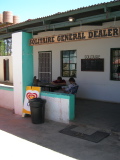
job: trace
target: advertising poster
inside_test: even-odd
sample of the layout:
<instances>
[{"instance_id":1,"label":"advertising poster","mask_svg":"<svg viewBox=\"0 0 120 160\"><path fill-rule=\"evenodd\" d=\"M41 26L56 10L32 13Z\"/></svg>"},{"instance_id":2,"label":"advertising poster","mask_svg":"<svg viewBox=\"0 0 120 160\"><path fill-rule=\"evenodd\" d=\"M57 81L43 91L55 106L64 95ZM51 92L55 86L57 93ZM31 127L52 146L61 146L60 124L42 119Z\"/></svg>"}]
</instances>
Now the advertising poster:
<instances>
[{"instance_id":1,"label":"advertising poster","mask_svg":"<svg viewBox=\"0 0 120 160\"><path fill-rule=\"evenodd\" d=\"M22 110L23 114L31 114L30 109L29 100L34 98L38 98L40 93L41 89L40 87L36 87L32 86L34 87L30 86L27 86L26 88L26 92L24 101L23 112Z\"/></svg>"}]
</instances>

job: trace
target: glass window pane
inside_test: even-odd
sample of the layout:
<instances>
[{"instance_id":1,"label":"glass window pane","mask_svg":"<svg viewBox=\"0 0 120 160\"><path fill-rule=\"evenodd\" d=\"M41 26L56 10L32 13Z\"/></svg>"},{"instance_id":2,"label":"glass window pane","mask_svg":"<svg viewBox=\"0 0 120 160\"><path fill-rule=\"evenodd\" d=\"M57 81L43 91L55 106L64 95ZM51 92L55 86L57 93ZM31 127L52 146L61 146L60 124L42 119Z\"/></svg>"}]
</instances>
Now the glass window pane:
<instances>
[{"instance_id":1,"label":"glass window pane","mask_svg":"<svg viewBox=\"0 0 120 160\"><path fill-rule=\"evenodd\" d=\"M69 63L69 58L63 58L63 63Z\"/></svg>"},{"instance_id":2,"label":"glass window pane","mask_svg":"<svg viewBox=\"0 0 120 160\"><path fill-rule=\"evenodd\" d=\"M12 39L8 39L8 50L7 48L8 52L8 55L11 55L12 51Z\"/></svg>"},{"instance_id":3,"label":"glass window pane","mask_svg":"<svg viewBox=\"0 0 120 160\"><path fill-rule=\"evenodd\" d=\"M117 73L112 73L112 77L113 79L117 79L118 76Z\"/></svg>"},{"instance_id":4,"label":"glass window pane","mask_svg":"<svg viewBox=\"0 0 120 160\"><path fill-rule=\"evenodd\" d=\"M7 40L4 40L5 49L4 52L5 50L5 55L7 55Z\"/></svg>"},{"instance_id":5,"label":"glass window pane","mask_svg":"<svg viewBox=\"0 0 120 160\"><path fill-rule=\"evenodd\" d=\"M112 70L113 73L117 73L117 71L118 65L113 65Z\"/></svg>"},{"instance_id":6,"label":"glass window pane","mask_svg":"<svg viewBox=\"0 0 120 160\"><path fill-rule=\"evenodd\" d=\"M72 57L76 56L76 51L72 50L74 51L70 51L70 57Z\"/></svg>"},{"instance_id":7,"label":"glass window pane","mask_svg":"<svg viewBox=\"0 0 120 160\"><path fill-rule=\"evenodd\" d=\"M69 64L63 64L63 70L69 70Z\"/></svg>"},{"instance_id":8,"label":"glass window pane","mask_svg":"<svg viewBox=\"0 0 120 160\"><path fill-rule=\"evenodd\" d=\"M119 57L115 57L114 59L113 57L113 64L120 64L120 60Z\"/></svg>"},{"instance_id":9,"label":"glass window pane","mask_svg":"<svg viewBox=\"0 0 120 160\"><path fill-rule=\"evenodd\" d=\"M70 71L70 77L76 77L76 71Z\"/></svg>"},{"instance_id":10,"label":"glass window pane","mask_svg":"<svg viewBox=\"0 0 120 160\"><path fill-rule=\"evenodd\" d=\"M118 63L119 65L120 63L120 59L119 57L117 61Z\"/></svg>"},{"instance_id":11,"label":"glass window pane","mask_svg":"<svg viewBox=\"0 0 120 160\"><path fill-rule=\"evenodd\" d=\"M70 63L76 63L76 57L71 57L70 59Z\"/></svg>"},{"instance_id":12,"label":"glass window pane","mask_svg":"<svg viewBox=\"0 0 120 160\"><path fill-rule=\"evenodd\" d=\"M69 51L63 51L63 57L69 57Z\"/></svg>"},{"instance_id":13,"label":"glass window pane","mask_svg":"<svg viewBox=\"0 0 120 160\"><path fill-rule=\"evenodd\" d=\"M120 80L120 55L119 57L120 53L120 49L119 49L115 48L117 49L111 49L111 79L114 80Z\"/></svg>"},{"instance_id":14,"label":"glass window pane","mask_svg":"<svg viewBox=\"0 0 120 160\"><path fill-rule=\"evenodd\" d=\"M76 69L76 65L74 64L70 64L70 70L75 70Z\"/></svg>"},{"instance_id":15,"label":"glass window pane","mask_svg":"<svg viewBox=\"0 0 120 160\"><path fill-rule=\"evenodd\" d=\"M117 73L120 73L120 64L117 68Z\"/></svg>"},{"instance_id":16,"label":"glass window pane","mask_svg":"<svg viewBox=\"0 0 120 160\"><path fill-rule=\"evenodd\" d=\"M3 56L4 56L4 40L0 40L0 55Z\"/></svg>"},{"instance_id":17,"label":"glass window pane","mask_svg":"<svg viewBox=\"0 0 120 160\"><path fill-rule=\"evenodd\" d=\"M116 80L120 80L120 73L113 73L112 76L113 79Z\"/></svg>"},{"instance_id":18,"label":"glass window pane","mask_svg":"<svg viewBox=\"0 0 120 160\"><path fill-rule=\"evenodd\" d=\"M10 37L9 39L1 40L0 41L0 56L7 56L11 55L12 51L12 40Z\"/></svg>"},{"instance_id":19,"label":"glass window pane","mask_svg":"<svg viewBox=\"0 0 120 160\"><path fill-rule=\"evenodd\" d=\"M118 57L118 50L116 50L115 49L114 54L113 56Z\"/></svg>"},{"instance_id":20,"label":"glass window pane","mask_svg":"<svg viewBox=\"0 0 120 160\"><path fill-rule=\"evenodd\" d=\"M63 71L63 77L69 77L69 71Z\"/></svg>"}]
</instances>

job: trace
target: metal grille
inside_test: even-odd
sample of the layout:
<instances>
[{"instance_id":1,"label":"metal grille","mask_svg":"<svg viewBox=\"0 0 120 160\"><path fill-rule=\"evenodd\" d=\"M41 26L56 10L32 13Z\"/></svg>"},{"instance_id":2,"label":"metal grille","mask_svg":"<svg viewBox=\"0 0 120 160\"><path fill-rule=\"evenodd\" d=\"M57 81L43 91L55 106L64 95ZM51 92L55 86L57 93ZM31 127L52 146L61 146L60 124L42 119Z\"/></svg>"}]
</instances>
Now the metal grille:
<instances>
[{"instance_id":1,"label":"metal grille","mask_svg":"<svg viewBox=\"0 0 120 160\"><path fill-rule=\"evenodd\" d=\"M39 70L38 68L39 73L38 76L40 81L43 82L47 82L45 83L51 82L51 52L38 52L39 54Z\"/></svg>"}]
</instances>

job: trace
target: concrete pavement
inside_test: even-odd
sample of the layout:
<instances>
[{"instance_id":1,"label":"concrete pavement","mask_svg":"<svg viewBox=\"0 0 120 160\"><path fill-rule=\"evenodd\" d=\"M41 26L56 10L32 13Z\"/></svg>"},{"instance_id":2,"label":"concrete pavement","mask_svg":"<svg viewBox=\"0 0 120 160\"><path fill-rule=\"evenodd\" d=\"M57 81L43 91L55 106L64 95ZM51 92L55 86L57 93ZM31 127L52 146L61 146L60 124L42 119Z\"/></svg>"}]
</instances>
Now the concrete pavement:
<instances>
[{"instance_id":1,"label":"concrete pavement","mask_svg":"<svg viewBox=\"0 0 120 160\"><path fill-rule=\"evenodd\" d=\"M115 134L111 133L110 136L109 136L98 143L96 143L82 139L70 136L58 132L68 126L67 124L59 123L51 121L45 120L45 123L41 124L33 124L31 121L31 117L27 117L23 118L19 115L15 115L11 110L0 108L0 156L2 160L6 160L10 159L14 160L25 159L44 159L46 160L51 159L68 160L66 159L93 160L119 160L120 158L120 145L119 136ZM90 127L85 125L86 129ZM78 126L79 129L81 129L81 126Z\"/></svg>"}]
</instances>

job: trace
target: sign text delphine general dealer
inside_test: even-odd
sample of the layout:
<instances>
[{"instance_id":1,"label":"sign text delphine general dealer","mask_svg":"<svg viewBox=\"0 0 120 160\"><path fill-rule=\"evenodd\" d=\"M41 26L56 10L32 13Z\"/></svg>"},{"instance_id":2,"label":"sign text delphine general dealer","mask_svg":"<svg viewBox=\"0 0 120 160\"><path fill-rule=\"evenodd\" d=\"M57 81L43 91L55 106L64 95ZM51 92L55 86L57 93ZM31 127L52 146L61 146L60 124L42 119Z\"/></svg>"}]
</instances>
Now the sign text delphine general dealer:
<instances>
[{"instance_id":1,"label":"sign text delphine general dealer","mask_svg":"<svg viewBox=\"0 0 120 160\"><path fill-rule=\"evenodd\" d=\"M80 32L74 33L70 33L58 35L43 37L30 39L29 43L31 47L32 46L37 45L50 44L54 43L67 42L74 41L87 40L99 38L105 38L116 37L120 36L119 28L108 28L106 29L102 29L90 31Z\"/></svg>"}]
</instances>

